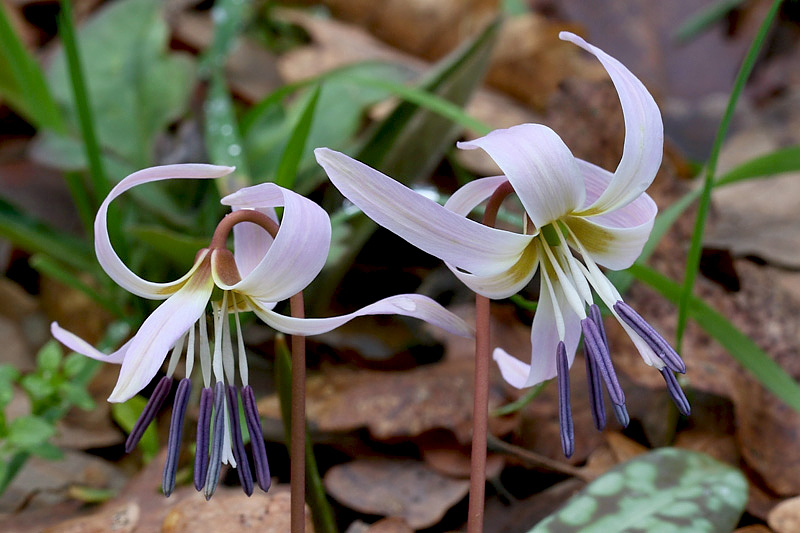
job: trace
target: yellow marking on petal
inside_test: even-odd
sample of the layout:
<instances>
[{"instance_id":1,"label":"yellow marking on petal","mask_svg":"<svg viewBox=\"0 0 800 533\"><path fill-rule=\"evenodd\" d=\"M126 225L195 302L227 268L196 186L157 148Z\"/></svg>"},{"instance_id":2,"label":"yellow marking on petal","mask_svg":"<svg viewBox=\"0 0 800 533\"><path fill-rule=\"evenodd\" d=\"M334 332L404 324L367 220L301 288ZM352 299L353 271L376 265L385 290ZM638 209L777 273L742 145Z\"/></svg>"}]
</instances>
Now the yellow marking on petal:
<instances>
[{"instance_id":1,"label":"yellow marking on petal","mask_svg":"<svg viewBox=\"0 0 800 533\"><path fill-rule=\"evenodd\" d=\"M175 293L187 284L191 280L195 273L204 263L207 257L208 257L209 249L205 248L198 251L195 261L190 271L185 274L183 278L175 284L161 288L155 291L156 294L171 295Z\"/></svg>"},{"instance_id":2,"label":"yellow marking on petal","mask_svg":"<svg viewBox=\"0 0 800 533\"><path fill-rule=\"evenodd\" d=\"M565 222L571 231L574 237L579 240L588 253L604 253L608 251L610 244L616 239L613 233L597 225L590 223L582 217L575 216L571 216L566 218Z\"/></svg>"}]
</instances>

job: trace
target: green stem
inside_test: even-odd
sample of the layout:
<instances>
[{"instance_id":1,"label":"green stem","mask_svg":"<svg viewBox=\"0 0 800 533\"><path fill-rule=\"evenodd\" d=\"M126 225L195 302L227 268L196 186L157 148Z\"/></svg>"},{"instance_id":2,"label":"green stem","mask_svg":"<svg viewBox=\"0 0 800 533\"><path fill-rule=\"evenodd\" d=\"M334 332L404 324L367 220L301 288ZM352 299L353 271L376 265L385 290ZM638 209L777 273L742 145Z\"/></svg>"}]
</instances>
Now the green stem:
<instances>
[{"instance_id":1,"label":"green stem","mask_svg":"<svg viewBox=\"0 0 800 533\"><path fill-rule=\"evenodd\" d=\"M688 254L683 284L679 304L676 337L676 350L680 353L684 333L688 317L688 309L697 275L702 249L702 238L710 205L711 193L714 183L714 177L722 144L725 137L739 97L744 86L751 73L769 30L779 10L782 0L775 0L770 10L761 25L741 66L714 141L705 172L703 189L698 206L694 229Z\"/></svg>"}]
</instances>

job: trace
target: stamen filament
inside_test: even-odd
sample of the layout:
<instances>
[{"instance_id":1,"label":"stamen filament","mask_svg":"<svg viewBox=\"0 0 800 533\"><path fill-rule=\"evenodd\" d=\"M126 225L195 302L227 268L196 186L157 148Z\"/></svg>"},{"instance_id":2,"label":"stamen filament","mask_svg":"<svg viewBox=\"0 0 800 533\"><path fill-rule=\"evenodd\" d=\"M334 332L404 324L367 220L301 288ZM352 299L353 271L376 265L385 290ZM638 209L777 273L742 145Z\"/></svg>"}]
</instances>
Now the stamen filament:
<instances>
[{"instance_id":1,"label":"stamen filament","mask_svg":"<svg viewBox=\"0 0 800 533\"><path fill-rule=\"evenodd\" d=\"M564 272L545 239L540 239L541 244L556 273L557 278L561 284L562 289L568 302L572 307L581 319L586 318L585 307L576 289L572 283L571 278L567 276Z\"/></svg>"},{"instance_id":2,"label":"stamen filament","mask_svg":"<svg viewBox=\"0 0 800 533\"><path fill-rule=\"evenodd\" d=\"M248 377L249 373L246 354L239 315L238 305L237 304L235 294L232 299L237 338L238 358L239 370L241 382L243 387L248 386Z\"/></svg>"},{"instance_id":3,"label":"stamen filament","mask_svg":"<svg viewBox=\"0 0 800 533\"><path fill-rule=\"evenodd\" d=\"M173 347L170 357L168 368L166 375L169 377L172 377L179 361L184 347L184 343L186 339L186 332L178 339Z\"/></svg>"},{"instance_id":4,"label":"stamen filament","mask_svg":"<svg viewBox=\"0 0 800 533\"><path fill-rule=\"evenodd\" d=\"M205 388L211 388L211 358L208 335L206 317L202 316L199 321L200 355L200 359L204 385Z\"/></svg>"},{"instance_id":5,"label":"stamen filament","mask_svg":"<svg viewBox=\"0 0 800 533\"><path fill-rule=\"evenodd\" d=\"M545 268L542 268L540 272L541 279L548 289L554 309L554 314L556 321L556 325L559 336L559 339L563 341L565 338L565 326L563 316L561 312L559 304L555 294L554 288Z\"/></svg>"},{"instance_id":6,"label":"stamen filament","mask_svg":"<svg viewBox=\"0 0 800 533\"><path fill-rule=\"evenodd\" d=\"M235 373L232 342L230 330L230 322L228 314L227 299L227 292L226 290L221 309L222 333L222 359L228 385L234 385Z\"/></svg>"},{"instance_id":7,"label":"stamen filament","mask_svg":"<svg viewBox=\"0 0 800 533\"><path fill-rule=\"evenodd\" d=\"M186 367L185 374L187 378L190 378L193 370L195 354L195 325L192 325L189 330L188 335L188 341L186 359ZM204 320L203 316L200 320Z\"/></svg>"}]
</instances>

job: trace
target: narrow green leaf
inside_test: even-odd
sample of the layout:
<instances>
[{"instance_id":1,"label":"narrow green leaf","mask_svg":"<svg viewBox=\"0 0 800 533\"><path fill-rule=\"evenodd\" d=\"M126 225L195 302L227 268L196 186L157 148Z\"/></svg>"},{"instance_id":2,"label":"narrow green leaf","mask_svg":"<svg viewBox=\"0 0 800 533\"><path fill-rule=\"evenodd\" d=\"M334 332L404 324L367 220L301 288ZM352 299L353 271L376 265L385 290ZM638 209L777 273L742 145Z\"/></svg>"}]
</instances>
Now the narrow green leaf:
<instances>
[{"instance_id":1,"label":"narrow green leaf","mask_svg":"<svg viewBox=\"0 0 800 533\"><path fill-rule=\"evenodd\" d=\"M782 0L774 0L771 8L761 25L750 47L737 76L715 138L706 168L703 189L701 194L693 232L687 257L682 291L678 309L678 320L676 332L676 349L680 354L684 330L686 325L689 302L691 298L699 266L706 219L710 205L711 193L714 183L719 154L737 103L738 99L753 68L772 24L782 4Z\"/></svg>"},{"instance_id":2,"label":"narrow green leaf","mask_svg":"<svg viewBox=\"0 0 800 533\"><path fill-rule=\"evenodd\" d=\"M754 375L762 385L795 410L800 411L800 385L749 338L723 316L699 298L691 297L687 314L707 333L718 342L745 368ZM652 287L673 304L678 304L681 292L680 285L652 269L642 265L633 265L628 271L636 278Z\"/></svg>"},{"instance_id":3,"label":"narrow green leaf","mask_svg":"<svg viewBox=\"0 0 800 533\"><path fill-rule=\"evenodd\" d=\"M615 467L589 484L565 503L558 511L538 524L529 533L559 532L606 533L633 531L668 533L712 533L734 530L747 502L748 484L741 472L702 453L674 448L663 448L639 456Z\"/></svg>"},{"instance_id":4,"label":"narrow green leaf","mask_svg":"<svg viewBox=\"0 0 800 533\"><path fill-rule=\"evenodd\" d=\"M306 480L306 494L314 522L315 530L324 533L337 533L338 530L332 509L326 495L325 489L320 476L310 437L306 429L305 446ZM291 422L291 403L292 399L291 384L291 377L292 367L291 356L284 336L280 333L275 339L275 380L279 401L287 448L290 448Z\"/></svg>"},{"instance_id":5,"label":"narrow green leaf","mask_svg":"<svg viewBox=\"0 0 800 533\"><path fill-rule=\"evenodd\" d=\"M292 189L309 134L319 98L321 86L317 85L313 90L311 96L302 111L295 125L280 161L274 181L278 185L290 189Z\"/></svg>"},{"instance_id":6,"label":"narrow green leaf","mask_svg":"<svg viewBox=\"0 0 800 533\"><path fill-rule=\"evenodd\" d=\"M500 407L491 412L491 416L498 417L508 415L517 412L525 407L537 397L544 389L548 382L543 382L533 387L522 396L513 402Z\"/></svg>"},{"instance_id":7,"label":"narrow green leaf","mask_svg":"<svg viewBox=\"0 0 800 533\"><path fill-rule=\"evenodd\" d=\"M129 228L129 233L137 240L151 247L165 258L173 262L184 270L188 270L194 262L195 256L200 249L208 246L209 239L193 237L158 226L152 225L134 225Z\"/></svg>"},{"instance_id":8,"label":"narrow green leaf","mask_svg":"<svg viewBox=\"0 0 800 533\"><path fill-rule=\"evenodd\" d=\"M6 12L6 5L0 2L0 64L0 70L11 78L10 83L2 84L3 89L0 93L14 106L16 110L38 128L48 128L58 131L64 131L65 127L62 116L51 94L41 70L35 58L28 52L11 25Z\"/></svg>"},{"instance_id":9,"label":"narrow green leaf","mask_svg":"<svg viewBox=\"0 0 800 533\"><path fill-rule=\"evenodd\" d=\"M674 34L674 39L680 42L685 42L693 38L707 29L713 24L725 17L728 13L742 4L745 0L718 0L700 11L681 24Z\"/></svg>"},{"instance_id":10,"label":"narrow green leaf","mask_svg":"<svg viewBox=\"0 0 800 533\"><path fill-rule=\"evenodd\" d=\"M236 120L232 99L221 71L215 71L211 77L208 95L204 106L205 116L205 136L211 162L215 164L235 166L237 171L221 179L215 180L221 197L251 184L252 180L250 169L243 150L243 144L238 124Z\"/></svg>"}]
</instances>

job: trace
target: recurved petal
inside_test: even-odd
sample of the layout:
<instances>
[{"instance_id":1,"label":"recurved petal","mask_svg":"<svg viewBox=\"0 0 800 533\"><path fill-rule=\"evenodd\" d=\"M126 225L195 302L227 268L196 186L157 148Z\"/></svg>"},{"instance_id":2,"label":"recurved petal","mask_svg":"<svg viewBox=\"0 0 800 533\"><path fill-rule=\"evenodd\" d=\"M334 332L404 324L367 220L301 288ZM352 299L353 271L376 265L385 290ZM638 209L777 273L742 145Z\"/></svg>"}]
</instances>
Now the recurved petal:
<instances>
[{"instance_id":1,"label":"recurved petal","mask_svg":"<svg viewBox=\"0 0 800 533\"><path fill-rule=\"evenodd\" d=\"M209 261L206 260L184 286L156 309L145 321L128 346L127 352L123 360L118 381L108 400L112 402L123 402L131 398L151 381L162 364L168 352L176 342L204 313L214 286L210 271Z\"/></svg>"},{"instance_id":2,"label":"recurved petal","mask_svg":"<svg viewBox=\"0 0 800 533\"><path fill-rule=\"evenodd\" d=\"M95 248L98 261L107 274L118 284L130 292L144 298L155 299L164 299L177 290L193 273L194 269L178 280L166 283L155 283L143 279L131 271L116 254L110 241L107 225L108 206L117 197L131 188L146 183L170 179L212 179L224 176L232 172L235 168L202 164L178 164L147 168L136 172L123 179L112 189L99 208L94 222L95 240Z\"/></svg>"},{"instance_id":3,"label":"recurved petal","mask_svg":"<svg viewBox=\"0 0 800 533\"><path fill-rule=\"evenodd\" d=\"M255 224L248 222L244 222L235 225L233 229L234 241L234 256L237 267L241 276L246 277L258 264L262 260L273 241L272 236L266 230ZM273 208L257 209L256 210L268 216L277 222L277 217ZM240 209L234 206L233 211Z\"/></svg>"},{"instance_id":4,"label":"recurved petal","mask_svg":"<svg viewBox=\"0 0 800 533\"><path fill-rule=\"evenodd\" d=\"M651 232L657 212L657 205L646 193L642 193L630 203L618 209L602 214L587 217L579 216L567 216L565 222L580 241L595 262L614 270L620 270L629 267L639 256ZM611 173L590 163L580 162L587 185L587 194L591 195L612 179Z\"/></svg>"},{"instance_id":5,"label":"recurved petal","mask_svg":"<svg viewBox=\"0 0 800 533\"><path fill-rule=\"evenodd\" d=\"M256 315L263 321L275 329L291 335L316 335L330 331L357 317L369 315L382 315L393 314L416 318L437 326L447 331L463 337L472 337L474 333L472 328L461 319L445 309L435 301L425 296L414 294L403 294L386 298L367 306L352 313L336 317L322 318L297 318L285 316L270 310L258 308L254 301L250 303Z\"/></svg>"},{"instance_id":6,"label":"recurved petal","mask_svg":"<svg viewBox=\"0 0 800 533\"><path fill-rule=\"evenodd\" d=\"M417 247L462 269L477 275L494 275L512 267L533 237L513 233L488 227L459 215L418 194L391 178L341 153L325 148L317 148L315 152L319 164L324 168L333 184L352 202L377 223L395 233Z\"/></svg>"},{"instance_id":7,"label":"recurved petal","mask_svg":"<svg viewBox=\"0 0 800 533\"><path fill-rule=\"evenodd\" d=\"M495 176L472 180L455 191L445 203L444 207L462 216L466 216L479 205L490 197L495 191L499 187L509 180L504 176Z\"/></svg>"},{"instance_id":8,"label":"recurved petal","mask_svg":"<svg viewBox=\"0 0 800 533\"><path fill-rule=\"evenodd\" d=\"M278 234L261 260L248 275L235 285L227 285L215 276L215 281L220 288L237 291L255 298L275 302L287 299L307 286L318 274L327 260L331 236L331 224L327 213L315 203L294 192L271 183L266 183L242 189L224 198L222 203L240 208L251 208L262 209L283 206L284 210Z\"/></svg>"},{"instance_id":9,"label":"recurved petal","mask_svg":"<svg viewBox=\"0 0 800 533\"><path fill-rule=\"evenodd\" d=\"M568 303L559 282L553 281L558 311L554 305L553 301L543 279L538 304L531 331L531 365L526 365L500 348L495 349L493 356L499 367L504 378L513 386L519 388L530 387L557 376L556 350L560 340L557 323L557 314L560 313L564 322L565 337L564 341L569 365L571 367L580 338L581 333L580 320Z\"/></svg>"},{"instance_id":10,"label":"recurved petal","mask_svg":"<svg viewBox=\"0 0 800 533\"><path fill-rule=\"evenodd\" d=\"M491 299L502 299L517 293L531 281L538 267L538 254L535 242L527 246L516 263L509 268L496 274L488 275L477 275L464 272L449 263L444 264L466 285L475 292Z\"/></svg>"},{"instance_id":11,"label":"recurved petal","mask_svg":"<svg viewBox=\"0 0 800 533\"><path fill-rule=\"evenodd\" d=\"M106 363L121 364L132 341L132 339L128 341L115 352L108 354L101 352L87 342L76 335L60 327L57 322L51 322L51 334L55 338L69 349L80 354Z\"/></svg>"},{"instance_id":12,"label":"recurved petal","mask_svg":"<svg viewBox=\"0 0 800 533\"><path fill-rule=\"evenodd\" d=\"M618 92L624 117L626 133L622 157L609 186L588 210L592 214L616 210L632 201L645 191L653 180L661 163L663 148L663 125L660 112L654 100L643 84L622 63L576 35L568 32L560 32L560 38L573 43L596 56L608 73Z\"/></svg>"},{"instance_id":13,"label":"recurved petal","mask_svg":"<svg viewBox=\"0 0 800 533\"><path fill-rule=\"evenodd\" d=\"M468 142L461 142L456 145L464 150L481 148L487 152L502 170L514 189L534 224L539 228L583 206L585 194L583 179L574 156L558 135L548 127L538 124L522 124L506 129L494 130L485 136Z\"/></svg>"}]
</instances>

